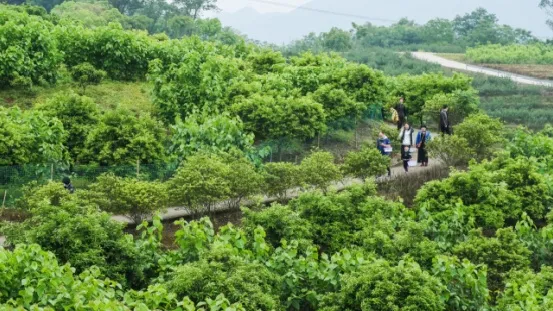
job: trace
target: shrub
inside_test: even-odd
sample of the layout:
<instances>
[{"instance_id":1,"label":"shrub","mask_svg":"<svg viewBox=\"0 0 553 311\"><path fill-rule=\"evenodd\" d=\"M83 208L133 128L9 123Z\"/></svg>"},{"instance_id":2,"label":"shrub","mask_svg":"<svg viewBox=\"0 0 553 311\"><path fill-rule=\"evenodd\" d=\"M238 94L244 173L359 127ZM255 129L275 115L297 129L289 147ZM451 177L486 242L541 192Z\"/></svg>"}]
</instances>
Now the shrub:
<instances>
[{"instance_id":1,"label":"shrub","mask_svg":"<svg viewBox=\"0 0 553 311\"><path fill-rule=\"evenodd\" d=\"M239 257L230 257L228 262L209 261L203 260L181 266L169 276L165 286L172 289L179 297L189 296L193 300L197 301L223 293L232 301L240 301L246 310L282 310L277 290L281 277L269 271L266 266L260 263L249 263L241 261Z\"/></svg>"},{"instance_id":2,"label":"shrub","mask_svg":"<svg viewBox=\"0 0 553 311\"><path fill-rule=\"evenodd\" d=\"M440 255L434 258L432 270L434 276L440 280L442 284L446 285L449 293L447 301L447 310L458 311L464 310L471 311L479 311L488 309L489 292L487 286L487 268L483 265L476 265L465 259L461 261L457 258Z\"/></svg>"},{"instance_id":3,"label":"shrub","mask_svg":"<svg viewBox=\"0 0 553 311\"><path fill-rule=\"evenodd\" d=\"M63 200L58 207L43 201L31 210L31 217L15 227L6 234L8 242L13 244L26 243L37 243L45 250L53 252L61 263L70 263L80 273L92 266L97 266L103 275L126 285L135 286L144 286L144 280L140 262L141 258L135 247L132 237L124 234L123 225L112 220L110 215L98 212L94 206L85 206L83 201L73 196L68 200Z\"/></svg>"},{"instance_id":4,"label":"shrub","mask_svg":"<svg viewBox=\"0 0 553 311\"><path fill-rule=\"evenodd\" d=\"M159 182L153 182L143 181L132 178L121 178L109 173L98 177L96 182L88 187L91 191L95 192L98 200L98 204L102 210L115 214L124 215L131 219L136 224L140 224L144 220L153 215L157 211L167 208L168 196L166 186Z\"/></svg>"},{"instance_id":5,"label":"shrub","mask_svg":"<svg viewBox=\"0 0 553 311\"><path fill-rule=\"evenodd\" d=\"M229 166L224 163L221 159L213 155L200 154L190 157L181 164L175 175L168 181L169 187L169 196L172 202L178 204L183 204L184 207L190 209L195 212L200 212L204 210L211 213L216 204L224 200L228 199L231 194L229 182L226 178L230 172Z\"/></svg>"},{"instance_id":6,"label":"shrub","mask_svg":"<svg viewBox=\"0 0 553 311\"><path fill-rule=\"evenodd\" d=\"M264 180L265 192L268 196L275 196L281 201L287 198L288 190L290 190L300 186L301 182L301 177L299 167L291 163L279 162L275 162L273 163L268 163L264 165L264 171L263 176Z\"/></svg>"},{"instance_id":7,"label":"shrub","mask_svg":"<svg viewBox=\"0 0 553 311\"><path fill-rule=\"evenodd\" d=\"M239 209L242 200L254 195L260 194L263 186L263 176L257 171L255 166L247 159L243 155L237 154L239 155L227 155L224 161L228 166L229 172L226 178L228 182L230 191L228 204L230 209Z\"/></svg>"},{"instance_id":8,"label":"shrub","mask_svg":"<svg viewBox=\"0 0 553 311\"><path fill-rule=\"evenodd\" d=\"M48 116L60 120L63 125L65 131L67 131L67 138L64 144L69 152L73 161L76 161L83 151L88 133L98 124L99 109L92 99L84 96L80 96L72 92L68 94L57 93L53 98L48 100L43 104L38 106L38 109L42 111Z\"/></svg>"},{"instance_id":9,"label":"shrub","mask_svg":"<svg viewBox=\"0 0 553 311\"><path fill-rule=\"evenodd\" d=\"M497 230L495 238L487 238L482 236L480 231L474 231L468 240L457 245L453 250L453 254L462 259L467 259L476 264L486 264L488 269L488 289L493 293L504 288L504 278L509 271L517 269L523 269L528 267L530 263L529 257L531 253L517 237L512 228L506 228Z\"/></svg>"},{"instance_id":10,"label":"shrub","mask_svg":"<svg viewBox=\"0 0 553 311\"><path fill-rule=\"evenodd\" d=\"M417 310L440 311L445 309L445 304L442 296L445 296L446 290L439 280L433 277L419 267L416 263L403 262L395 267L382 259L365 265L358 271L344 276L341 291L336 295L327 297L323 303L325 307L320 309L326 311L349 310L381 310L385 311L400 310L406 310L413 311Z\"/></svg>"},{"instance_id":11,"label":"shrub","mask_svg":"<svg viewBox=\"0 0 553 311\"><path fill-rule=\"evenodd\" d=\"M476 114L468 117L460 124L459 124L455 130L455 134L465 139L468 143L469 148L471 148L475 154L477 160L482 160L488 158L492 155L498 144L504 141L503 135L504 128L499 120L491 118L484 114Z\"/></svg>"},{"instance_id":12,"label":"shrub","mask_svg":"<svg viewBox=\"0 0 553 311\"><path fill-rule=\"evenodd\" d=\"M346 175L352 176L363 179L363 180L369 177L376 176L384 173L390 164L390 158L387 156L383 156L378 149L372 148L365 146L358 152L353 151L347 154L344 160L344 164L341 168Z\"/></svg>"},{"instance_id":13,"label":"shrub","mask_svg":"<svg viewBox=\"0 0 553 311\"><path fill-rule=\"evenodd\" d=\"M166 138L164 130L160 122L146 114L140 116L136 116L131 112L121 108L104 113L100 118L98 125L89 133L85 145L85 150L79 160L93 162L103 165L130 164L135 165L137 160L144 164L159 162L165 159L165 153L164 142Z\"/></svg>"},{"instance_id":14,"label":"shrub","mask_svg":"<svg viewBox=\"0 0 553 311\"><path fill-rule=\"evenodd\" d=\"M429 142L427 147L430 157L435 158L446 165L448 167L462 167L466 165L473 156L473 152L469 147L468 141L464 138L456 135L443 135L435 137Z\"/></svg>"},{"instance_id":15,"label":"shrub","mask_svg":"<svg viewBox=\"0 0 553 311\"><path fill-rule=\"evenodd\" d=\"M551 289L553 285L553 269L548 266L544 266L538 274L530 270L521 270L510 273L506 282L506 288L500 295L497 303L498 309L504 310L531 311L548 310L553 307L553 292Z\"/></svg>"},{"instance_id":16,"label":"shrub","mask_svg":"<svg viewBox=\"0 0 553 311\"><path fill-rule=\"evenodd\" d=\"M302 180L307 184L324 192L326 192L331 183L341 179L342 175L338 167L334 163L334 156L328 152L317 151L313 153L301 162L300 169L302 176Z\"/></svg>"},{"instance_id":17,"label":"shrub","mask_svg":"<svg viewBox=\"0 0 553 311\"><path fill-rule=\"evenodd\" d=\"M256 212L244 208L244 216L242 223L244 230L252 236L255 229L259 226L263 227L266 233L266 239L274 248L278 247L283 239L287 241L298 240L310 240L313 235L311 224L306 220L300 217L299 213L286 206L275 204L270 207Z\"/></svg>"},{"instance_id":18,"label":"shrub","mask_svg":"<svg viewBox=\"0 0 553 311\"><path fill-rule=\"evenodd\" d=\"M71 72L73 80L83 89L83 93L85 92L88 85L96 85L100 83L106 76L106 72L102 70L98 70L93 66L89 63L82 63L71 68Z\"/></svg>"},{"instance_id":19,"label":"shrub","mask_svg":"<svg viewBox=\"0 0 553 311\"><path fill-rule=\"evenodd\" d=\"M57 75L57 68L61 60L61 56L54 38L51 34L53 26L50 22L43 19L40 17L11 9L3 4L0 8L0 37L4 39L0 43L0 85L7 86L18 86L31 87L42 82L56 83Z\"/></svg>"}]
</instances>

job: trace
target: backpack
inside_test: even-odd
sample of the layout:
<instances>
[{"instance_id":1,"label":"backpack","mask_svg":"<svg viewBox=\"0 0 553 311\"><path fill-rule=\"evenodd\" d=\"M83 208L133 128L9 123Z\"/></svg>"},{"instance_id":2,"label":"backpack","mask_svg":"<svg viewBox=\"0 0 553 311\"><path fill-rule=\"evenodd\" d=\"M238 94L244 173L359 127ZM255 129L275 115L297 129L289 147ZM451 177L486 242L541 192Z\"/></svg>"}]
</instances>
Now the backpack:
<instances>
[{"instance_id":1,"label":"backpack","mask_svg":"<svg viewBox=\"0 0 553 311\"><path fill-rule=\"evenodd\" d=\"M399 116L397 110L396 110L393 108L391 108L392 116L392 121L394 122L398 122L399 120Z\"/></svg>"}]
</instances>

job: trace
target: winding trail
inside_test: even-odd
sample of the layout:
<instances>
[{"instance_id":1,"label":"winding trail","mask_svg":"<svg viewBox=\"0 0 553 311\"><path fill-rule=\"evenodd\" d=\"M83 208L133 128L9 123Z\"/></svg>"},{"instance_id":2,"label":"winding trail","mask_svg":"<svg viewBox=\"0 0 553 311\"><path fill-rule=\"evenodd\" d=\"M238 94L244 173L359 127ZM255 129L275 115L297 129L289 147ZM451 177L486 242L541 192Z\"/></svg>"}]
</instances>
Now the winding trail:
<instances>
[{"instance_id":1,"label":"winding trail","mask_svg":"<svg viewBox=\"0 0 553 311\"><path fill-rule=\"evenodd\" d=\"M193 215L192 211L184 207L171 207L166 209L162 216L162 220L170 220ZM330 188L337 191L340 191L357 184L362 184L364 180L353 178L346 178L344 179L333 183ZM397 165L392 167L391 168L392 177L380 177L376 179L376 183L387 181L389 178L393 179L405 174L402 165ZM442 165L441 163L434 159L430 159L428 167L423 167L417 166L409 168L409 174L416 174L431 168ZM132 225L134 222L126 216L120 215L113 215L111 218L116 221ZM302 193L306 191L298 188L289 190L287 197L290 199L298 197ZM228 210L227 204L220 203L214 207L214 212L222 212ZM265 196L261 202L264 204L269 204L277 201L277 198ZM0 247L2 247L6 241L5 237L0 235ZM413 159L415 162L417 159L417 152L412 153ZM242 202L242 205L247 206L249 202Z\"/></svg>"},{"instance_id":2,"label":"winding trail","mask_svg":"<svg viewBox=\"0 0 553 311\"><path fill-rule=\"evenodd\" d=\"M553 88L553 81L534 78L529 76L521 75L499 70L492 69L480 66L463 63L447 59L439 56L433 53L423 52L411 52L411 54L414 58L425 61L439 64L443 67L465 71L483 74L491 76L506 78L518 83L523 84L541 86Z\"/></svg>"}]
</instances>

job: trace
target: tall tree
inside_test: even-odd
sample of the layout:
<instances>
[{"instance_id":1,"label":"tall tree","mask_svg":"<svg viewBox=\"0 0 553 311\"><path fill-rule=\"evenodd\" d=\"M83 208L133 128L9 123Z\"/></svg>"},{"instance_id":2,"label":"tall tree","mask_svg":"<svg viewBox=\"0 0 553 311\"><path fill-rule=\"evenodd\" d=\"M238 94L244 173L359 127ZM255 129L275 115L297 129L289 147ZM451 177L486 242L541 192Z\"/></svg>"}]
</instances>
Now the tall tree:
<instances>
[{"instance_id":1,"label":"tall tree","mask_svg":"<svg viewBox=\"0 0 553 311\"><path fill-rule=\"evenodd\" d=\"M193 19L197 19L200 15L202 11L206 11L217 10L218 8L216 4L217 0L175 0L174 3L177 7L183 11L183 13L193 18Z\"/></svg>"},{"instance_id":2,"label":"tall tree","mask_svg":"<svg viewBox=\"0 0 553 311\"><path fill-rule=\"evenodd\" d=\"M553 30L553 0L541 0L540 7L546 10L549 16L550 15L552 19L548 19L547 23Z\"/></svg>"}]
</instances>

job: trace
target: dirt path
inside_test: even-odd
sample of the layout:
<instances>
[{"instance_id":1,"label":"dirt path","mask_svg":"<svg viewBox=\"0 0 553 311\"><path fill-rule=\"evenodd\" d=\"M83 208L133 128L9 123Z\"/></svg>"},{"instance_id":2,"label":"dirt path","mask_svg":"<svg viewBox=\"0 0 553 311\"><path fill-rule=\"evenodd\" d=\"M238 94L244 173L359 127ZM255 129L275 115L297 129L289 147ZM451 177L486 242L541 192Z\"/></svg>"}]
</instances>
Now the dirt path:
<instances>
[{"instance_id":1,"label":"dirt path","mask_svg":"<svg viewBox=\"0 0 553 311\"><path fill-rule=\"evenodd\" d=\"M412 52L411 54L414 58L425 61L439 64L444 67L454 69L478 73L493 76L511 79L512 81L523 84L549 87L553 87L553 81L546 80L542 80L531 77L493 69L487 68L481 66L471 65L451 60L438 56L433 53L423 52Z\"/></svg>"},{"instance_id":2,"label":"dirt path","mask_svg":"<svg viewBox=\"0 0 553 311\"><path fill-rule=\"evenodd\" d=\"M166 211L162 216L162 220L170 220L190 216L192 213L187 209L183 207L170 207ZM363 180L352 178L346 178L341 181L336 182L331 185L332 189L339 191L358 184L362 184ZM384 176L376 179L376 182L379 183L398 176L405 174L402 163L399 163L392 167L391 168L391 177ZM409 167L409 172L406 174L416 174L427 169L440 165L436 160L430 159L428 167L421 167L419 166ZM128 224L134 224L131 220L125 216L119 215L114 215L111 219ZM298 196L304 191L301 189L294 189L289 191L288 198L294 198ZM220 204L215 207L215 211L220 212L228 210L225 204ZM276 198L264 197L262 201L265 204L269 204L276 201ZM5 237L0 235L0 246L3 246L5 242ZM415 163L417 159L417 152L415 151L412 155Z\"/></svg>"}]
</instances>

